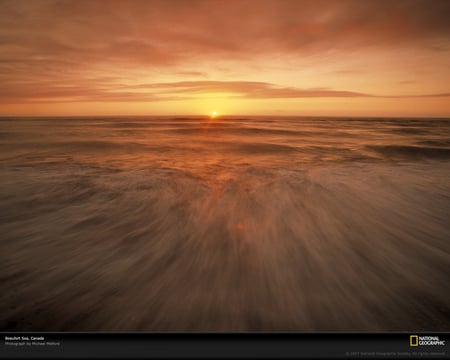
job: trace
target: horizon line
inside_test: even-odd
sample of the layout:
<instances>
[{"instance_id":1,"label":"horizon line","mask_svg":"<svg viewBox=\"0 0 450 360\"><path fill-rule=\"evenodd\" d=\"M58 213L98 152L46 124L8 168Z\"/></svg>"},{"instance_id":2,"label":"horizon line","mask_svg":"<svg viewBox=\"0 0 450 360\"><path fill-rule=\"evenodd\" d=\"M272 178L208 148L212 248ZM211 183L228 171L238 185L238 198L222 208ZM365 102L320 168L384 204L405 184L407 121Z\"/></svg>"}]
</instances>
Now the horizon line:
<instances>
[{"instance_id":1,"label":"horizon line","mask_svg":"<svg viewBox=\"0 0 450 360\"><path fill-rule=\"evenodd\" d=\"M296 115L287 115L271 114L263 115L257 114L253 115L237 114L227 114L221 115L219 114L215 119L225 118L246 117L281 117L285 118L292 117L326 118L371 118L375 119L380 118L401 118L424 119L428 118L431 119L450 119L450 115L443 116L421 115L416 115L412 116L408 115L382 115L378 116L370 115ZM19 118L61 118L65 117L74 118L91 117L95 118L104 117L166 117L164 118L183 117L210 118L212 117L207 114L175 114L171 115L163 114L144 114L140 115L134 114L107 114L93 115L86 114L88 115L0 115L0 118L16 117Z\"/></svg>"}]
</instances>

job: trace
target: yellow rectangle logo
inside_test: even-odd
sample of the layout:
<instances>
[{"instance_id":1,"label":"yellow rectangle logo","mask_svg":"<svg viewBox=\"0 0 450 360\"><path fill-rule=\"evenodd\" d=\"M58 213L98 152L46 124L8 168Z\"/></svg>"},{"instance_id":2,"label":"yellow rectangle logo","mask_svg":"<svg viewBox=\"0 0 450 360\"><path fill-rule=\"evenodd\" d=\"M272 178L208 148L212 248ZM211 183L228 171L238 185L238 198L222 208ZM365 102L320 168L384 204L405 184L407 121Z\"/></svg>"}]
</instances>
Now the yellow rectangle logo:
<instances>
[{"instance_id":1,"label":"yellow rectangle logo","mask_svg":"<svg viewBox=\"0 0 450 360\"><path fill-rule=\"evenodd\" d=\"M418 336L416 335L410 335L410 345L411 347L418 346Z\"/></svg>"}]
</instances>

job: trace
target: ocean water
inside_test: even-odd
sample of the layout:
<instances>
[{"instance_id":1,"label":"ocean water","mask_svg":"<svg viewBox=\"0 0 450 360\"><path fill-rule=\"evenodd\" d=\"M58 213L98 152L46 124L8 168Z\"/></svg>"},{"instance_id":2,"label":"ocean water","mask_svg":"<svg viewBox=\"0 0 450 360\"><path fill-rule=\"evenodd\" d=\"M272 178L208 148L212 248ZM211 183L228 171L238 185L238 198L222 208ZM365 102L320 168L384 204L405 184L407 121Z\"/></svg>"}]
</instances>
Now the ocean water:
<instances>
[{"instance_id":1,"label":"ocean water","mask_svg":"<svg viewBox=\"0 0 450 360\"><path fill-rule=\"evenodd\" d=\"M213 119L196 117L131 117L5 118L0 119L0 330L89 331L93 330L308 331L450 331L450 119L395 119L276 117L233 117Z\"/></svg>"}]
</instances>

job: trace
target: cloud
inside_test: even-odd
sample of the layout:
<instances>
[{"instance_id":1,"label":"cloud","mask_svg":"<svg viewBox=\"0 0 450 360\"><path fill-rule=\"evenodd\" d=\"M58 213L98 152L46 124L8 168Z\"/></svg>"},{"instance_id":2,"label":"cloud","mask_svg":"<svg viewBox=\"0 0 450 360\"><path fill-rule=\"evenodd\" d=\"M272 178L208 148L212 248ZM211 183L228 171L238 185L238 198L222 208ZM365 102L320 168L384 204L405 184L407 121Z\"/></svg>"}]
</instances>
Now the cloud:
<instances>
[{"instance_id":1,"label":"cloud","mask_svg":"<svg viewBox=\"0 0 450 360\"><path fill-rule=\"evenodd\" d=\"M4 87L0 92L0 101L13 103L28 102L47 102L52 101L89 102L132 101L136 102L143 101L162 101L201 98L205 95L215 95L219 97L247 98L252 99L294 98L317 97L362 97L370 95L356 92L321 88L311 89L302 89L290 87L285 87L263 82L235 81L190 81L166 83L143 84L132 86L109 86L104 80L96 83L86 83L75 85L68 85L61 82L49 83L44 86L29 83L10 87Z\"/></svg>"},{"instance_id":2,"label":"cloud","mask_svg":"<svg viewBox=\"0 0 450 360\"><path fill-rule=\"evenodd\" d=\"M69 85L61 83L48 84L44 87L40 87L35 84L23 84L15 89L7 88L0 89L0 102L11 103L85 102L145 102L183 100L201 99L207 96L213 96L238 99L271 99L320 98L359 98L363 97L382 98L409 98L432 97L449 97L450 93L443 93L416 95L407 95L385 96L351 91L322 88L313 88L305 89L293 87L285 87L265 82L239 81L189 81L141 84L130 86L108 86L107 80L96 84L90 83L75 85Z\"/></svg>"},{"instance_id":3,"label":"cloud","mask_svg":"<svg viewBox=\"0 0 450 360\"><path fill-rule=\"evenodd\" d=\"M432 7L428 1L345 0L311 1L292 0L274 1L245 0L241 1L199 0L187 1L106 1L92 0L62 1L31 1L12 0L2 2L2 12L0 16L0 38L3 46L13 46L17 48L2 56L18 59L20 54L47 56L54 59L79 62L130 62L158 66L171 66L190 59L252 59L263 54L284 53L305 55L331 49L345 50L371 46L395 46L423 41L430 46L438 47L435 42L442 38L449 39L450 27L448 20L450 5L449 1L433 0Z\"/></svg>"},{"instance_id":4,"label":"cloud","mask_svg":"<svg viewBox=\"0 0 450 360\"><path fill-rule=\"evenodd\" d=\"M264 64L260 76L261 82L241 81L210 81L159 83L147 86L149 91L145 93L124 86L137 80L129 74L138 69L150 77L154 74L171 73L183 80L219 78L210 74L211 69L228 67L222 62L228 60L251 67L260 59L292 57L301 59L316 54L327 54L333 50L333 60L341 55L367 48L392 49L413 46L424 51L447 54L450 41L450 2L445 0L422 1L418 0L393 1L381 0L322 0L312 1L290 0L279 1L241 0L154 0L150 1L52 0L2 0L0 18L0 102L17 101L58 101L63 98L75 101L119 101L121 95L125 101L151 101L190 97L203 92L229 92L243 98L366 97L370 95L357 89L307 88L288 87L265 82ZM231 74L222 73L220 80L230 80Z\"/></svg>"},{"instance_id":5,"label":"cloud","mask_svg":"<svg viewBox=\"0 0 450 360\"><path fill-rule=\"evenodd\" d=\"M445 92L447 93L435 93L429 94L409 95L400 95L384 96L380 96L378 97L389 98L435 98L446 97L450 97L450 92Z\"/></svg>"},{"instance_id":6,"label":"cloud","mask_svg":"<svg viewBox=\"0 0 450 360\"><path fill-rule=\"evenodd\" d=\"M245 81L183 81L181 82L149 84L143 84L135 87L139 88L157 89L160 91L174 92L180 94L197 94L220 93L235 93L237 96L256 99L277 98L292 98L315 97L361 97L369 95L357 92L339 90L335 90L323 88L303 89L291 87L284 87L265 82Z\"/></svg>"}]
</instances>

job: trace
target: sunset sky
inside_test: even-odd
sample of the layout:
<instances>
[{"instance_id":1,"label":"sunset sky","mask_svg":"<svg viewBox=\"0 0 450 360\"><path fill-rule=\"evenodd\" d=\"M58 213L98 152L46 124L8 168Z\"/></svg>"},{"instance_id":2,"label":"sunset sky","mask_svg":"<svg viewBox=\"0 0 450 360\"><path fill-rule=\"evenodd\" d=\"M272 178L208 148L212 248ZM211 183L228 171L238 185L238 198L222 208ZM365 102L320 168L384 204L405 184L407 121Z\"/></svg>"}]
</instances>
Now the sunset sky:
<instances>
[{"instance_id":1,"label":"sunset sky","mask_svg":"<svg viewBox=\"0 0 450 360\"><path fill-rule=\"evenodd\" d=\"M212 0L112 1L0 0L0 115L153 115L208 114L215 110L220 115L265 115L394 116L450 116L450 1L431 0L419 1L363 1Z\"/></svg>"}]
</instances>

